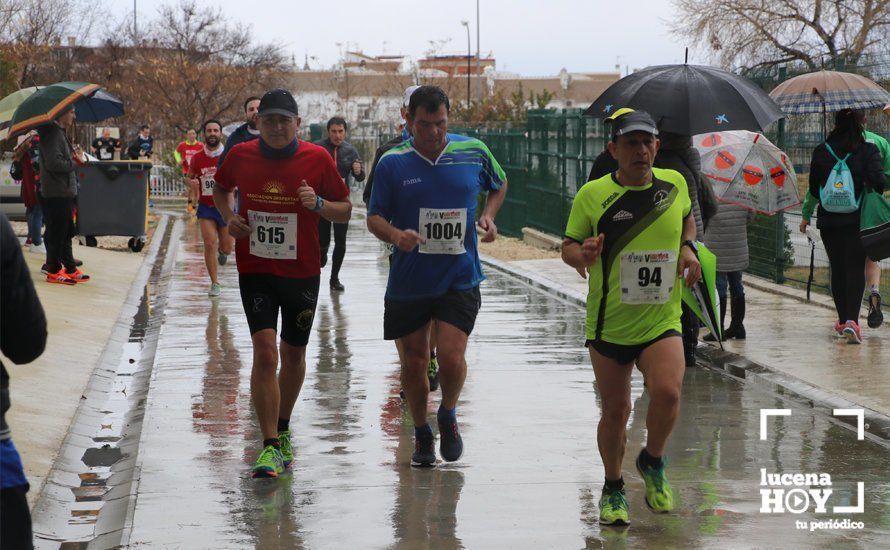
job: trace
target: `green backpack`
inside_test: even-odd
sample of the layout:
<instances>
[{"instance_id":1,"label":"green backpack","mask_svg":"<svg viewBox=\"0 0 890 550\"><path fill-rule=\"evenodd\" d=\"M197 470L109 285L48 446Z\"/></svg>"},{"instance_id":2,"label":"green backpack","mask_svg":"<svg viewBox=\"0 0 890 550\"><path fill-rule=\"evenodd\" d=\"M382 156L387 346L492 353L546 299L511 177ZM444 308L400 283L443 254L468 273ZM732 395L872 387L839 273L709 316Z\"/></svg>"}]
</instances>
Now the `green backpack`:
<instances>
[{"instance_id":1,"label":"green backpack","mask_svg":"<svg viewBox=\"0 0 890 550\"><path fill-rule=\"evenodd\" d=\"M890 203L881 194L874 191L868 191L862 196L860 218L860 237L867 256L876 262L890 257Z\"/></svg>"}]
</instances>

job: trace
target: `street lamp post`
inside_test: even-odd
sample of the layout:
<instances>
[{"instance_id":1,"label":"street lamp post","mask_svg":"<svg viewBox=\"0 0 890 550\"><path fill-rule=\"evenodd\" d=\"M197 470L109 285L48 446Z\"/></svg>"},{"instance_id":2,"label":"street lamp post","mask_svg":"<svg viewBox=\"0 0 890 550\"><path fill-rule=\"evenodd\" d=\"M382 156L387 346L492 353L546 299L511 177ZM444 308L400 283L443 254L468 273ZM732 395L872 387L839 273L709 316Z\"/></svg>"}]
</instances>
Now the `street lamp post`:
<instances>
[{"instance_id":1,"label":"street lamp post","mask_svg":"<svg viewBox=\"0 0 890 550\"><path fill-rule=\"evenodd\" d=\"M471 46L470 35L469 22L466 20L462 20L461 23L467 30L467 41L468 45L467 54L467 103L469 107L471 100Z\"/></svg>"},{"instance_id":2,"label":"street lamp post","mask_svg":"<svg viewBox=\"0 0 890 550\"><path fill-rule=\"evenodd\" d=\"M480 46L480 21L479 0L476 0L477 29L477 50L476 63L477 85L478 102L482 102L482 97L481 69L480 62L481 57Z\"/></svg>"}]
</instances>

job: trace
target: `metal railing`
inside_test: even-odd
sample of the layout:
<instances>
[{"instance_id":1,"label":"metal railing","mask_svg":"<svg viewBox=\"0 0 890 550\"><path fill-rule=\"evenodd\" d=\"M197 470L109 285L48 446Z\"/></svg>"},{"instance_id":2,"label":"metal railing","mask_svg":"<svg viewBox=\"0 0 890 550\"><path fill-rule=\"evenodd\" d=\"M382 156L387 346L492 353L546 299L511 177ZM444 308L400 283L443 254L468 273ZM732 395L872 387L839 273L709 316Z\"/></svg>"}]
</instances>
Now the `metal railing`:
<instances>
[{"instance_id":1,"label":"metal railing","mask_svg":"<svg viewBox=\"0 0 890 550\"><path fill-rule=\"evenodd\" d=\"M161 165L156 165L151 168L150 177L150 196L153 198L176 197L186 196L186 185L182 176L181 168Z\"/></svg>"}]
</instances>

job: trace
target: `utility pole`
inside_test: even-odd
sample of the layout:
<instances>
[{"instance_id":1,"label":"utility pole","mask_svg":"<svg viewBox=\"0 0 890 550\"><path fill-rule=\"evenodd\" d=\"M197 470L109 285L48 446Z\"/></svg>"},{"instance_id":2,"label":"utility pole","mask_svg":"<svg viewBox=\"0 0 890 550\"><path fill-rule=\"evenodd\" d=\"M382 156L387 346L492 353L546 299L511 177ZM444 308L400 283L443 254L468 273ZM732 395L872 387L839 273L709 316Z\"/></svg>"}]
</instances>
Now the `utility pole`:
<instances>
[{"instance_id":1,"label":"utility pole","mask_svg":"<svg viewBox=\"0 0 890 550\"><path fill-rule=\"evenodd\" d=\"M476 0L477 22L477 45L476 68L477 92L479 102L483 101L482 100L481 69L480 60L480 52L481 54L480 45L480 13L479 4L480 0Z\"/></svg>"},{"instance_id":2,"label":"utility pole","mask_svg":"<svg viewBox=\"0 0 890 550\"><path fill-rule=\"evenodd\" d=\"M462 26L466 27L467 33L467 105L469 106L471 102L471 40L470 35L469 22L465 20L461 21Z\"/></svg>"}]
</instances>

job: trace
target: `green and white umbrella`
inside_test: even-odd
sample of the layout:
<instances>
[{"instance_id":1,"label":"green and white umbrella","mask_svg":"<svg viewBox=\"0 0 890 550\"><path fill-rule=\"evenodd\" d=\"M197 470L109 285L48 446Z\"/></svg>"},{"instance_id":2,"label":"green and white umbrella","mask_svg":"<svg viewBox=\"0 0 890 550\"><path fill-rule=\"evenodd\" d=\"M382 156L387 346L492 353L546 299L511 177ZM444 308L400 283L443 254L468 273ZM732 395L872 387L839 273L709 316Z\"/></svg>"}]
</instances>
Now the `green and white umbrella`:
<instances>
[{"instance_id":1,"label":"green and white umbrella","mask_svg":"<svg viewBox=\"0 0 890 550\"><path fill-rule=\"evenodd\" d=\"M73 107L76 111L77 119L82 122L96 122L125 114L121 100L110 94L99 85L85 82L61 82L40 88L20 103L11 119L10 135L22 134L41 125L50 123L66 110Z\"/></svg>"},{"instance_id":2,"label":"green and white umbrella","mask_svg":"<svg viewBox=\"0 0 890 550\"><path fill-rule=\"evenodd\" d=\"M11 124L11 120L17 108L29 97L40 88L34 86L18 90L0 100L0 141L4 140L8 137Z\"/></svg>"},{"instance_id":3,"label":"green and white umbrella","mask_svg":"<svg viewBox=\"0 0 890 550\"><path fill-rule=\"evenodd\" d=\"M701 278L694 286L688 287L684 284L682 297L683 301L702 321L715 337L722 350L723 348L720 321L720 307L716 287L717 260L715 255L701 242L696 242L698 259L701 265Z\"/></svg>"}]
</instances>

